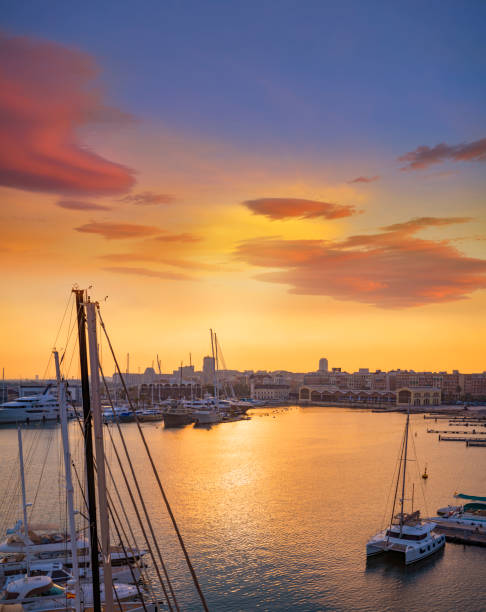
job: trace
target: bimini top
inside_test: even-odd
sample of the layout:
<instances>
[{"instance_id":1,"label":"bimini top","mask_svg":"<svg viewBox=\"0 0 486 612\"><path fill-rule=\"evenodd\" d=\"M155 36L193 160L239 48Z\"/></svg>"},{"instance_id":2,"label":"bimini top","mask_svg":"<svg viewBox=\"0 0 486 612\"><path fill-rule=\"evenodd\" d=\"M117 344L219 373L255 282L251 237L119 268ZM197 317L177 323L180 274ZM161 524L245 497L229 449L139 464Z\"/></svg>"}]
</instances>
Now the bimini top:
<instances>
[{"instance_id":1,"label":"bimini top","mask_svg":"<svg viewBox=\"0 0 486 612\"><path fill-rule=\"evenodd\" d=\"M479 501L486 502L486 497L468 495L464 494L460 493L462 494L455 494L454 497L457 498L469 500L474 501Z\"/></svg>"}]
</instances>

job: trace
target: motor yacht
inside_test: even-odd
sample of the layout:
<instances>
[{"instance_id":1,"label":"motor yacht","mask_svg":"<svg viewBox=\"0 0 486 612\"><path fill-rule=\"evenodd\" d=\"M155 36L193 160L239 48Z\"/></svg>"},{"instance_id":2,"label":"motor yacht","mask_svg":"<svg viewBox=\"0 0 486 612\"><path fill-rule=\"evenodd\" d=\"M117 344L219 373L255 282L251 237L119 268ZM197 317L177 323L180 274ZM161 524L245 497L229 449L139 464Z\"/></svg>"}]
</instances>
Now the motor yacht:
<instances>
[{"instance_id":1,"label":"motor yacht","mask_svg":"<svg viewBox=\"0 0 486 612\"><path fill-rule=\"evenodd\" d=\"M58 400L56 396L51 393L49 384L42 394L23 396L11 401L6 402L0 405L0 424L28 423L38 421L59 420L60 414Z\"/></svg>"}]
</instances>

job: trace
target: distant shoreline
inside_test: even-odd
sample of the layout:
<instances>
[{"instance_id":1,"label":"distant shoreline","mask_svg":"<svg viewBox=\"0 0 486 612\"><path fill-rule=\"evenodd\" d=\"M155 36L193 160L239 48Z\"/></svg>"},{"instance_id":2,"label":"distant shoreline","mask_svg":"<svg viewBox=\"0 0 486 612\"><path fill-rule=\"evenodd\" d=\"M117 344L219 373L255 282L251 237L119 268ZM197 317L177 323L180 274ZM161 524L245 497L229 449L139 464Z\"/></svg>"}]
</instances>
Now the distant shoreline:
<instances>
[{"instance_id":1,"label":"distant shoreline","mask_svg":"<svg viewBox=\"0 0 486 612\"><path fill-rule=\"evenodd\" d=\"M313 402L307 401L303 402L289 401L262 405L253 407L250 409L255 410L274 408L286 408L294 406L301 408L324 407L332 407L352 409L360 409L367 410L379 413L402 413L407 411L407 408L402 406L399 407L390 405L384 406L377 404L351 403ZM410 406L410 412L413 414L450 414L456 416L467 416L475 415L486 416L486 406L471 406L466 409L461 405L441 405L439 406Z\"/></svg>"}]
</instances>

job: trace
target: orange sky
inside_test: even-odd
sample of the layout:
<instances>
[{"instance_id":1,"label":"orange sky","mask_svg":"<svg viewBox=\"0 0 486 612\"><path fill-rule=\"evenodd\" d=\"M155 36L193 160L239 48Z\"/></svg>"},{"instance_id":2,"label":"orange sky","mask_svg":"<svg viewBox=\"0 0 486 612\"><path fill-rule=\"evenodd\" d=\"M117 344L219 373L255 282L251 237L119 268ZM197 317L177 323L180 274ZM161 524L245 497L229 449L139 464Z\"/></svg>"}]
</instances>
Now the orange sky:
<instances>
[{"instance_id":1,"label":"orange sky","mask_svg":"<svg viewBox=\"0 0 486 612\"><path fill-rule=\"evenodd\" d=\"M208 328L217 329L228 368L315 370L320 357L327 356L330 364L351 371L359 367L485 371L486 242L481 164L486 146L481 140L439 149L434 139L427 150L404 147L399 161L377 143L371 143L367 156L359 150L345 154L304 150L272 149L263 143L257 150L206 130L181 130L156 117L140 120L130 108L118 111L90 86L99 67L92 55L43 41L5 37L1 41L0 54L17 62L0 85L1 110L10 121L0 134L0 171L2 287L0 364L8 378L43 375L72 284L92 287L92 298L104 300L103 313L120 356L130 352L133 372L150 365L158 352L166 372L187 361L190 351L198 368L209 349Z\"/></svg>"}]
</instances>

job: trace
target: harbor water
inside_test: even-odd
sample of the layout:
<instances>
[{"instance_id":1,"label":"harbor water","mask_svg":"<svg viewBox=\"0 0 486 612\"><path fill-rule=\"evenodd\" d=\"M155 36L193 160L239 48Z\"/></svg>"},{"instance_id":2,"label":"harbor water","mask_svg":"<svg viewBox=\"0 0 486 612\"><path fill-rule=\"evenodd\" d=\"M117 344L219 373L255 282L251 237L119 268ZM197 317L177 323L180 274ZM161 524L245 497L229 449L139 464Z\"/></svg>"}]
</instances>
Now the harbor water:
<instances>
[{"instance_id":1,"label":"harbor water","mask_svg":"<svg viewBox=\"0 0 486 612\"><path fill-rule=\"evenodd\" d=\"M473 612L486 611L486 549L447 543L442 553L408 568L394 560L377 559L366 563L365 541L389 520L391 488L404 424L404 414L385 414L346 408L293 408L283 409L260 409L251 411L252 420L220 424L207 429L193 427L165 430L162 423L147 423L142 425L163 483L211 610L224 612L260 610L277 611L411 611L438 612L463 609ZM425 432L434 422L412 415L413 442L418 460L409 464L410 474L415 476L414 508L420 508L423 515L434 515L438 507L452 503L454 491L475 495L486 495L486 449L461 443L439 442L437 435ZM31 427L24 432L25 446L48 460L26 460L28 501L35 501L31 519L41 522L65 521L58 425L41 428ZM138 437L137 427L134 423L122 425L175 589L182 610L198 610L198 601ZM17 470L17 438L15 428L0 429L0 507L7 513L4 494ZM74 460L80 463L82 447L77 423L71 423ZM114 453L106 443L106 457L117 474ZM427 482L419 478L426 463L429 476ZM20 519L20 501L15 510Z\"/></svg>"}]
</instances>

